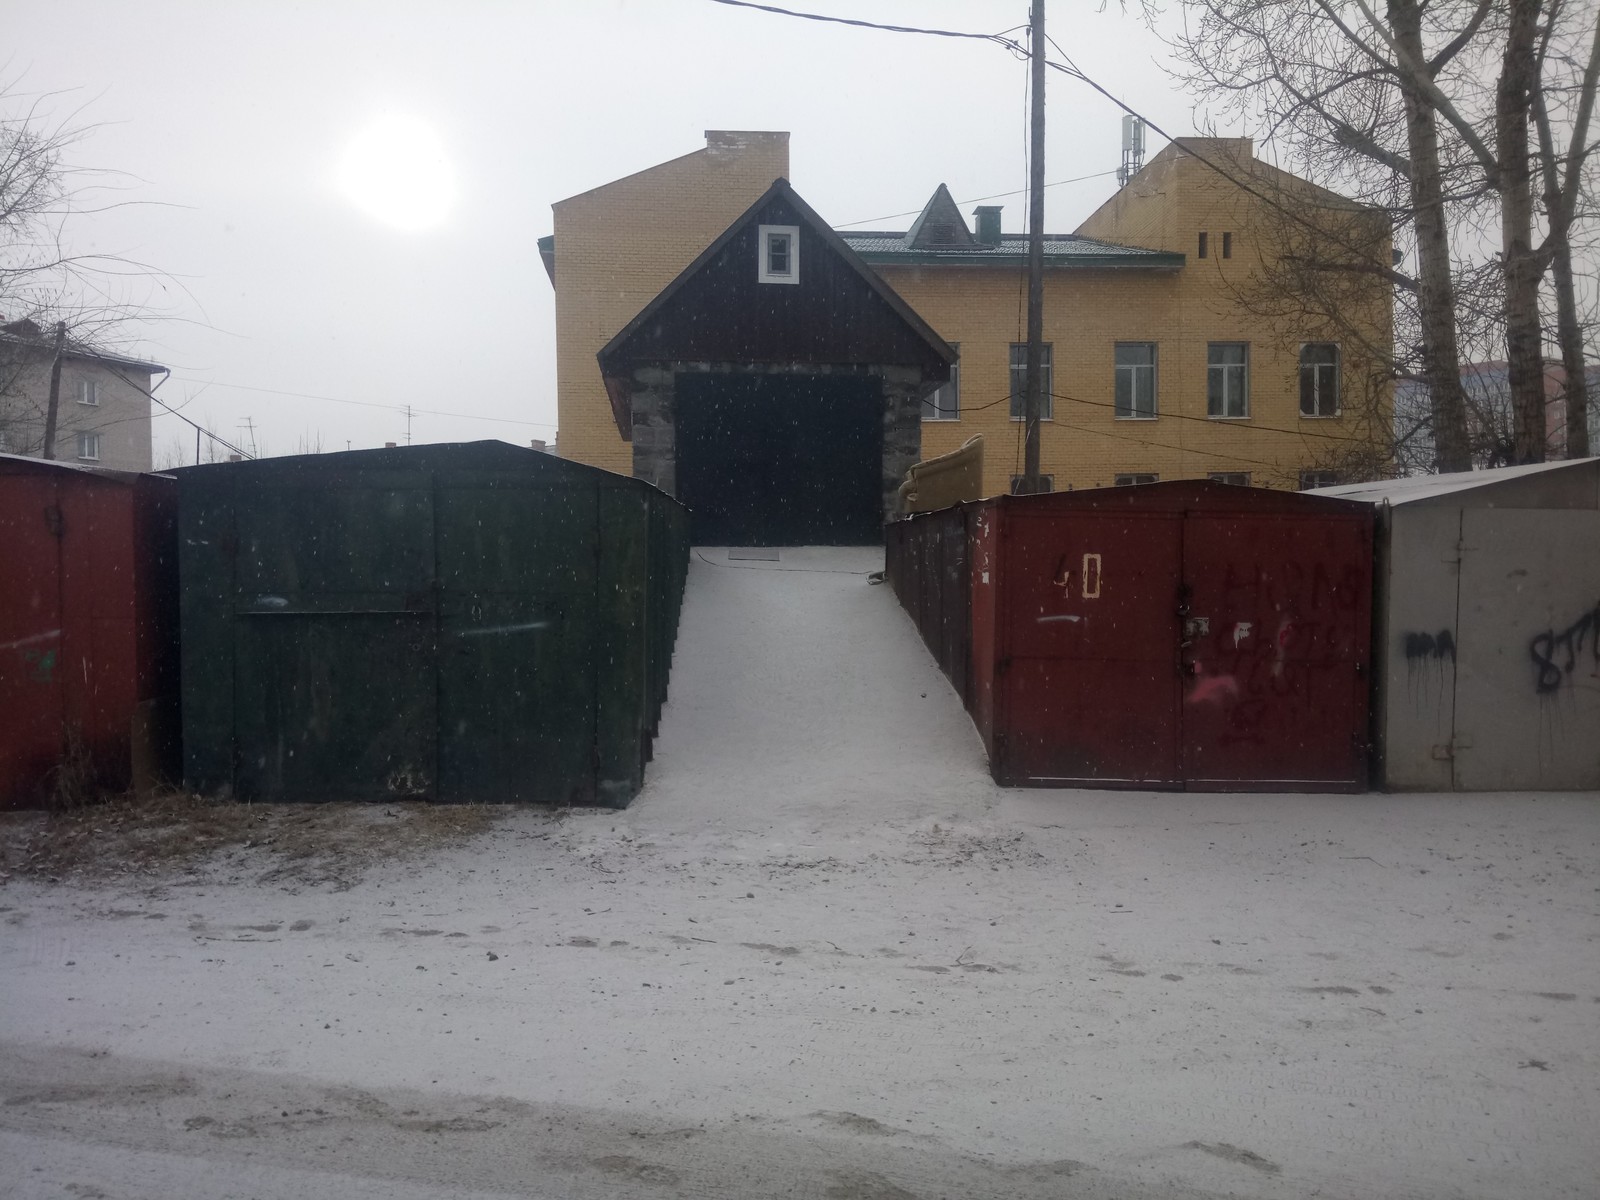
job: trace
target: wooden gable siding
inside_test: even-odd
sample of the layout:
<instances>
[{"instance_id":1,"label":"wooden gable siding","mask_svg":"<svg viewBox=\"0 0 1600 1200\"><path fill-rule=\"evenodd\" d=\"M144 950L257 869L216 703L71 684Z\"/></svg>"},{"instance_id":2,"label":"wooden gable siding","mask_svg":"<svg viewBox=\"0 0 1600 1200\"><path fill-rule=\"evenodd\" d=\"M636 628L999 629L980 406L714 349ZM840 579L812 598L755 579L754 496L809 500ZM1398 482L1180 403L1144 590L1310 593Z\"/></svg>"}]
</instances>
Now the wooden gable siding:
<instances>
[{"instance_id":1,"label":"wooden gable siding","mask_svg":"<svg viewBox=\"0 0 1600 1200\"><path fill-rule=\"evenodd\" d=\"M780 193L751 213L712 259L678 281L675 292L649 319L604 357L616 365L677 362L764 363L806 363L820 365L893 365L919 368L927 379L947 379L949 367L921 335L863 280L855 267ZM760 225L796 226L799 230L798 284L762 283L757 280Z\"/></svg>"}]
</instances>

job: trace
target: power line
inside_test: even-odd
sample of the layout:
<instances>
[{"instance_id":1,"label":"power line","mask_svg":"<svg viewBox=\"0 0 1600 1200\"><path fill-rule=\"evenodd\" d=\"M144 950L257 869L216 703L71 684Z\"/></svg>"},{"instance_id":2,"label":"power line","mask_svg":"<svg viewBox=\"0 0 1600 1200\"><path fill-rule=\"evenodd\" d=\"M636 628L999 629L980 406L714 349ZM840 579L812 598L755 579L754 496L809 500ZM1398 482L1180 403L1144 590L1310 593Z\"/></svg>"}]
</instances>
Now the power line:
<instances>
[{"instance_id":1,"label":"power line","mask_svg":"<svg viewBox=\"0 0 1600 1200\"><path fill-rule=\"evenodd\" d=\"M886 25L793 10L741 0L712 0L714 2L804 19L849 25L900 33L923 34L987 41L1000 45L1017 56L1027 56L1027 49L1018 42L1001 34L990 34ZM1185 148L1190 155L1214 172L1293 221L1359 257L1371 257L1367 251L1346 241L1228 171L1216 162L1195 150L1192 144L1195 139L1187 139L1192 143ZM1064 63L1045 60L1046 65L1086 84L1109 100L1124 112L1135 117L1170 142L1179 141L1159 125L1117 97L1085 73L1063 52ZM1414 289L1415 281L1381 262L1376 265L1380 274L1394 284Z\"/></svg>"},{"instance_id":2,"label":"power line","mask_svg":"<svg viewBox=\"0 0 1600 1200\"><path fill-rule=\"evenodd\" d=\"M1184 149L1199 162L1232 184L1321 237L1360 257L1371 257L1366 250L1352 244L1288 206L1266 194L1193 148L1194 138L1189 138ZM1117 97L1082 71L1068 58L1066 64L1046 60L1046 65L1086 84L1165 139L1174 144L1179 140L1153 121ZM1405 282L1407 286L1414 286L1413 282L1386 264L1378 263L1378 272L1393 283Z\"/></svg>"},{"instance_id":3,"label":"power line","mask_svg":"<svg viewBox=\"0 0 1600 1200\"><path fill-rule=\"evenodd\" d=\"M881 31L996 42L1003 45L1014 45L1000 35L929 28L883 24L856 19L793 10L771 5L750 2L750 0L713 0L713 2L730 6L756 10L774 14L827 23L832 23Z\"/></svg>"},{"instance_id":4,"label":"power line","mask_svg":"<svg viewBox=\"0 0 1600 1200\"><path fill-rule=\"evenodd\" d=\"M881 221L920 214L921 208L904 212L836 225L835 229L845 229ZM1046 183L1045 188L1061 186L1117 174L1116 168L1087 175ZM1025 194L1029 189L1024 188L1001 193L957 201L958 206L980 203L989 200Z\"/></svg>"},{"instance_id":5,"label":"power line","mask_svg":"<svg viewBox=\"0 0 1600 1200\"><path fill-rule=\"evenodd\" d=\"M1326 433L1256 423L1253 418L1216 418L1185 413L1162 412L1151 418L1139 418L1143 420L1199 422L1212 427L1223 424L1236 430L1280 434L1291 437L1320 439L1344 443L1365 441L1359 435ZM1112 409L1116 408L1115 401L1101 401L1050 391L1048 395L1053 399L1086 406ZM1010 394L1000 399L959 411L964 415L979 412L1013 402ZM1181 446L1144 439L1145 443L1154 446L1183 449ZM1072 425L1073 430L1091 430L1088 426Z\"/></svg>"},{"instance_id":6,"label":"power line","mask_svg":"<svg viewBox=\"0 0 1600 1200\"><path fill-rule=\"evenodd\" d=\"M244 390L266 394L321 401L391 411L403 415L408 411L413 414L420 414L506 424L557 428L557 423L507 418L475 414L422 409L408 406L356 400L317 394L304 393L188 377L177 377L184 382Z\"/></svg>"},{"instance_id":7,"label":"power line","mask_svg":"<svg viewBox=\"0 0 1600 1200\"><path fill-rule=\"evenodd\" d=\"M245 458L254 458L254 456L211 431L190 418L155 394L151 388L139 384L122 371L101 359L102 364L115 376L174 416L228 450ZM169 372L165 379L172 378Z\"/></svg>"},{"instance_id":8,"label":"power line","mask_svg":"<svg viewBox=\"0 0 1600 1200\"><path fill-rule=\"evenodd\" d=\"M1084 433L1126 442L1143 447L1190 454L1220 461L1245 463L1281 472L1297 469L1279 462L1273 462L1233 451L1198 449L1186 446L1179 442L1163 442L1123 431L1102 429L1091 425L1075 424L1063 424L1052 418L1050 424L1075 434ZM1305 437L1320 436L1342 441L1354 442L1361 440L1354 437L1339 438L1334 435L1318 435L1303 431L1284 430L1273 427L1258 427L1281 432L1291 437L1297 435ZM1010 401L1007 399L966 411L974 412ZM1053 398L1072 401L1076 398L1050 392ZM1013 419L1013 425L1021 422ZM1094 403L1086 400L1079 403ZM1203 420L1207 418L1189 418Z\"/></svg>"},{"instance_id":9,"label":"power line","mask_svg":"<svg viewBox=\"0 0 1600 1200\"><path fill-rule=\"evenodd\" d=\"M1170 451L1198 455L1224 463L1242 463L1265 468L1275 472L1286 473L1298 471L1298 467L1277 462L1273 462L1235 453L1225 453L1197 450L1179 445L1158 442L1085 426L1075 426L1073 431L1093 434L1103 437L1132 442L1139 445Z\"/></svg>"}]
</instances>

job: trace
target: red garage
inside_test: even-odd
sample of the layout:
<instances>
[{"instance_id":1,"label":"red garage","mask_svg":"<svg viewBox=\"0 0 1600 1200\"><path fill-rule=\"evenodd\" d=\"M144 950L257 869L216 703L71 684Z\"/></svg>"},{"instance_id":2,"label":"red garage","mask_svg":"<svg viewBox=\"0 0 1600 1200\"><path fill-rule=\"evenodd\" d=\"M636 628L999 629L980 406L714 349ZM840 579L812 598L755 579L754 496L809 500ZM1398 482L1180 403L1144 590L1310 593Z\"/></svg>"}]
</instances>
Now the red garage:
<instances>
[{"instance_id":1,"label":"red garage","mask_svg":"<svg viewBox=\"0 0 1600 1200\"><path fill-rule=\"evenodd\" d=\"M79 785L118 790L156 775L165 752L162 732L174 729L177 694L176 611L176 543L173 481L162 477L123 473L0 454L0 543L6 547L6 569L0 592L0 807L31 807L46 801L65 765Z\"/></svg>"},{"instance_id":2,"label":"red garage","mask_svg":"<svg viewBox=\"0 0 1600 1200\"><path fill-rule=\"evenodd\" d=\"M1008 785L1245 790L1361 791L1368 781L1372 514L1351 502L1207 482L1173 482L1066 493L992 499L890 526L890 576L946 668L959 685L988 750L994 779ZM960 600L929 598L928 591L968 587L965 654L927 614L962 612ZM965 527L966 571L947 570L952 522Z\"/></svg>"}]
</instances>

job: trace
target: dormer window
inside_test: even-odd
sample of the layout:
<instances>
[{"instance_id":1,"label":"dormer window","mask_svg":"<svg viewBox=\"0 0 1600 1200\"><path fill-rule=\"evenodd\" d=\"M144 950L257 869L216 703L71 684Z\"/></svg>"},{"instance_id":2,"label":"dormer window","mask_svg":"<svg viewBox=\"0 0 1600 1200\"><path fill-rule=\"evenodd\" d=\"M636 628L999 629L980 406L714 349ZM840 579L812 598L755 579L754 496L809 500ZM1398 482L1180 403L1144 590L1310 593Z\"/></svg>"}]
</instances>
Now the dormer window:
<instances>
[{"instance_id":1,"label":"dormer window","mask_svg":"<svg viewBox=\"0 0 1600 1200\"><path fill-rule=\"evenodd\" d=\"M758 282L765 283L798 284L798 226L772 225L760 225L759 230L759 245Z\"/></svg>"}]
</instances>

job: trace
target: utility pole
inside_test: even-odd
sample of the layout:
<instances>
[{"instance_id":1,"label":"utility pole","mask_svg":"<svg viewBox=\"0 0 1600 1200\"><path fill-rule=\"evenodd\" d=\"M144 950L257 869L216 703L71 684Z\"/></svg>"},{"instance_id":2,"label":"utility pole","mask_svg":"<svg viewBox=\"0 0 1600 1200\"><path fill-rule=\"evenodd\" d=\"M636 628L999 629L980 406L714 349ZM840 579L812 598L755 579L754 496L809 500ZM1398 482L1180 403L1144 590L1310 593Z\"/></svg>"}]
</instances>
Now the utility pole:
<instances>
[{"instance_id":1,"label":"utility pole","mask_svg":"<svg viewBox=\"0 0 1600 1200\"><path fill-rule=\"evenodd\" d=\"M411 445L412 436L411 431L412 414L411 407L408 403L405 407L406 417L406 445Z\"/></svg>"},{"instance_id":2,"label":"utility pole","mask_svg":"<svg viewBox=\"0 0 1600 1200\"><path fill-rule=\"evenodd\" d=\"M42 459L54 460L59 407L59 399L64 342L66 334L66 322L58 322L54 342L42 452Z\"/></svg>"},{"instance_id":3,"label":"utility pole","mask_svg":"<svg viewBox=\"0 0 1600 1200\"><path fill-rule=\"evenodd\" d=\"M1043 407L1043 256L1045 128L1045 65L1044 0L1032 0L1030 33L1031 71L1031 123L1027 341L1025 368L1024 443L1024 472L1018 493L1032 494L1042 490L1040 471L1040 424Z\"/></svg>"}]
</instances>

